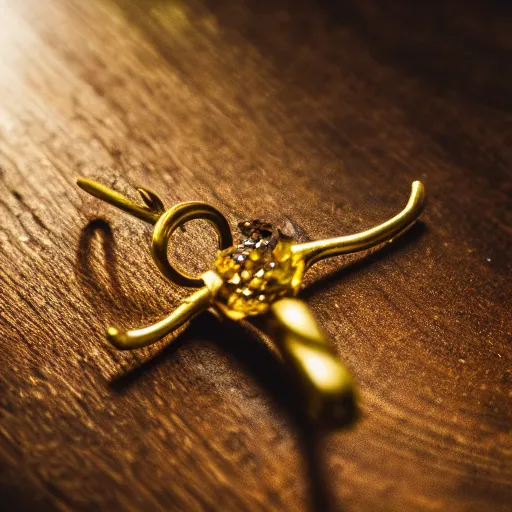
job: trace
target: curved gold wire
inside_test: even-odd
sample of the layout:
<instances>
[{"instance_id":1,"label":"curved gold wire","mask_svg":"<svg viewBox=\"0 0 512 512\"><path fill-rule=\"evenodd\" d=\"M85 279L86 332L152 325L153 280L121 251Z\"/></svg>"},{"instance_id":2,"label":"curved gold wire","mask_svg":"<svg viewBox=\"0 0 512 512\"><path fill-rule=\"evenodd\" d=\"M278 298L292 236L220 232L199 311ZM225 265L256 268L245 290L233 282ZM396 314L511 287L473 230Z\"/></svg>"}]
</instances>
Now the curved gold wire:
<instances>
[{"instance_id":1,"label":"curved gold wire","mask_svg":"<svg viewBox=\"0 0 512 512\"><path fill-rule=\"evenodd\" d=\"M182 304L178 307L168 316L162 320L150 326L140 329L123 331L111 326L107 331L107 340L118 349L129 350L138 348L152 344L161 339L168 334L182 326L194 316L207 308L210 304L212 297L211 290L206 286L204 286L184 300Z\"/></svg>"},{"instance_id":2,"label":"curved gold wire","mask_svg":"<svg viewBox=\"0 0 512 512\"><path fill-rule=\"evenodd\" d=\"M308 397L308 408L311 415L317 417L325 413L331 414L353 397L353 382L349 372L332 350L309 308L303 301L295 298L284 298L274 303L270 309L269 327L272 337L283 356L294 369Z\"/></svg>"},{"instance_id":3,"label":"curved gold wire","mask_svg":"<svg viewBox=\"0 0 512 512\"><path fill-rule=\"evenodd\" d=\"M205 203L197 202L186 202L177 205L168 210L160 217L155 226L153 231L151 249L153 259L160 270L167 278L179 285L190 287L199 287L204 285L204 280L200 277L196 277L190 276L177 269L169 262L168 253L168 243L170 238L175 230L187 222L198 219L206 221L212 225L217 233L219 249L223 250L233 245L233 239L229 224L224 216L214 207Z\"/></svg>"},{"instance_id":4,"label":"curved gold wire","mask_svg":"<svg viewBox=\"0 0 512 512\"><path fill-rule=\"evenodd\" d=\"M396 216L380 225L365 231L351 235L293 245L292 250L294 256L305 259L307 269L317 262L325 258L360 251L367 249L387 241L392 241L393 238L412 226L423 210L425 203L425 193L423 184L419 181L413 181L410 198L405 208Z\"/></svg>"}]
</instances>

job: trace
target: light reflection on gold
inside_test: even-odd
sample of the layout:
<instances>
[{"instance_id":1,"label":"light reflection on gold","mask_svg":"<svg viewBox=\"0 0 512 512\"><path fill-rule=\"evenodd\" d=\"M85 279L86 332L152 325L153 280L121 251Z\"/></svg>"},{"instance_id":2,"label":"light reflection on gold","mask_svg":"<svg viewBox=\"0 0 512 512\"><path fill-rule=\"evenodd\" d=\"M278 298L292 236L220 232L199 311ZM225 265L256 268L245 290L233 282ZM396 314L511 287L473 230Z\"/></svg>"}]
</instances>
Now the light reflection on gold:
<instances>
[{"instance_id":1,"label":"light reflection on gold","mask_svg":"<svg viewBox=\"0 0 512 512\"><path fill-rule=\"evenodd\" d=\"M236 321L247 316L265 313L268 320L266 327L282 354L301 382L308 400L308 411L317 418L328 409L333 409L353 398L353 381L348 371L332 350L307 305L295 297L305 271L315 263L325 258L371 248L391 240L406 230L416 221L424 206L425 194L423 185L417 181L412 184L411 196L406 206L398 215L378 226L354 235L299 244L281 238L278 230L260 221L254 221L259 228L251 228L253 222L240 223L253 234L266 232L266 238L247 239L240 245L230 249L233 239L227 220L217 209L204 203L192 202L179 204L165 211L162 201L153 193L145 189L138 189L144 205L139 205L102 185L87 179L80 179L76 182L82 189L140 219L155 225L152 240L152 256L157 266L166 277L177 284L199 288L166 318L147 328L125 331L110 327L106 338L119 349L132 349L142 347L155 342L183 325L200 311L211 308ZM204 219L217 230L220 253L212 269L201 276L194 277L183 273L169 262L167 255L168 243L174 231L192 219ZM242 277L247 279L247 288L237 289ZM240 299L246 295L254 298L246 302ZM230 302L230 294L236 294L234 303ZM254 308L254 301L262 303Z\"/></svg>"}]
</instances>

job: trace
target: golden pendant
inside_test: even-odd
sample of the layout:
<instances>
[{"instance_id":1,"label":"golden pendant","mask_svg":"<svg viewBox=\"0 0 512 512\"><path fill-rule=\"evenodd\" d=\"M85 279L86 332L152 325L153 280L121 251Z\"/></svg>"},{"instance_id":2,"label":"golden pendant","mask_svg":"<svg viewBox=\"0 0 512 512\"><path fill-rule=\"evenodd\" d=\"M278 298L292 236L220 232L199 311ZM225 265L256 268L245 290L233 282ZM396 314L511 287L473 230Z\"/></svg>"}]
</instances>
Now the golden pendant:
<instances>
[{"instance_id":1,"label":"golden pendant","mask_svg":"<svg viewBox=\"0 0 512 512\"><path fill-rule=\"evenodd\" d=\"M78 179L77 183L82 189L140 219L155 225L152 237L151 252L156 265L167 278L177 284L198 289L167 317L148 327L128 331L110 327L107 332L107 339L118 349L135 349L154 343L184 324L201 311L211 308L236 321L251 316L264 314L268 320L266 326L283 357L295 371L308 399L308 411L314 418L324 414L335 415L354 396L353 381L348 371L331 349L307 305L296 297L306 271L315 263L325 258L364 250L392 240L412 226L420 214L425 204L424 186L418 181L413 182L410 198L405 208L397 215L383 224L357 234L306 243L296 243L277 228L260 220L239 222L240 239L235 246L228 220L212 205L198 202L181 203L167 210L160 199L147 189L137 188L145 205L139 205L107 187L87 179ZM170 238L176 229L195 219L207 220L217 232L219 251L211 269L200 276L190 276L175 268L168 260L167 251Z\"/></svg>"}]
</instances>

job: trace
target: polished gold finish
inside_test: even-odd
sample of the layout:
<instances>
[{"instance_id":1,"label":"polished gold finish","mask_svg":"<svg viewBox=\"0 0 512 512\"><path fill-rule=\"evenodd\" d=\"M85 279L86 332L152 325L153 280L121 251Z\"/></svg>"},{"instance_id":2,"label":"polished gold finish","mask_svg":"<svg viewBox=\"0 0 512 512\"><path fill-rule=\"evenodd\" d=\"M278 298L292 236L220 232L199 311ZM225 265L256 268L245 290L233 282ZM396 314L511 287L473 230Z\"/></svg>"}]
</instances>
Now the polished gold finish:
<instances>
[{"instance_id":1,"label":"polished gold finish","mask_svg":"<svg viewBox=\"0 0 512 512\"><path fill-rule=\"evenodd\" d=\"M319 416L329 409L330 413L353 396L353 384L350 374L328 345L323 334L306 304L293 297L298 293L305 271L315 263L325 258L365 250L391 241L413 225L424 207L425 197L424 186L418 181L413 182L410 199L403 211L383 224L357 234L312 242L296 244L271 225L260 221L248 221L238 226L245 239L235 246L227 219L211 205L198 202L181 203L165 211L163 203L154 193L142 188L137 189L145 205L139 205L107 187L87 179L78 179L78 185L87 192L155 226L152 235L151 252L156 265L169 280L180 285L199 288L166 318L147 328L125 331L110 327L107 332L107 339L118 349L134 349L154 343L187 323L194 316L205 309L212 308L233 320L266 313L268 319L267 328L284 358L294 370L305 390L311 415ZM174 231L193 219L202 219L211 224L217 232L219 252L212 269L201 276L190 276L177 269L170 263L167 253L169 241Z\"/></svg>"},{"instance_id":2,"label":"polished gold finish","mask_svg":"<svg viewBox=\"0 0 512 512\"><path fill-rule=\"evenodd\" d=\"M210 306L212 295L208 287L204 286L202 288L191 295L177 308L168 316L162 320L148 327L135 330L121 331L111 326L107 331L107 338L117 349L128 350L139 348L154 343L185 324L189 320L198 313L206 309Z\"/></svg>"},{"instance_id":3,"label":"polished gold finish","mask_svg":"<svg viewBox=\"0 0 512 512\"><path fill-rule=\"evenodd\" d=\"M151 254L160 271L169 279L179 285L191 287L200 287L205 284L200 277L190 276L177 269L170 263L167 253L169 240L177 228L183 228L184 224L192 220L200 219L208 222L216 229L220 250L225 249L232 245L233 241L231 232L228 222L220 212L212 206L204 203L196 202L181 203L166 211L162 201L152 192L144 188L136 188L146 206L138 205L121 194L91 180L80 178L77 181L78 186L92 195L140 219L155 225L151 245Z\"/></svg>"},{"instance_id":4,"label":"polished gold finish","mask_svg":"<svg viewBox=\"0 0 512 512\"><path fill-rule=\"evenodd\" d=\"M274 303L270 308L269 329L273 339L283 355L284 359L288 361L297 374L307 396L309 412L315 417L319 416L328 403L332 408L350 399L353 392L353 381L348 371L329 346L324 335L307 305L301 300L294 298L285 298Z\"/></svg>"},{"instance_id":5,"label":"polished gold finish","mask_svg":"<svg viewBox=\"0 0 512 512\"><path fill-rule=\"evenodd\" d=\"M197 202L187 202L178 204L162 214L156 223L153 232L151 247L151 253L156 264L162 273L170 280L182 286L195 287L199 287L204 285L203 281L200 277L196 278L188 275L174 268L169 261L167 254L168 242L173 233L176 229L189 221L198 219L205 220L216 229L220 251L233 245L233 240L230 228L228 223L224 216L216 209L208 204Z\"/></svg>"},{"instance_id":6,"label":"polished gold finish","mask_svg":"<svg viewBox=\"0 0 512 512\"><path fill-rule=\"evenodd\" d=\"M324 258L362 251L386 242L390 242L403 231L411 227L420 215L425 205L425 193L423 184L416 180L412 185L411 195L405 208L399 214L382 224L357 234L323 240L294 245L292 249L295 254L304 258L307 268Z\"/></svg>"},{"instance_id":7,"label":"polished gold finish","mask_svg":"<svg viewBox=\"0 0 512 512\"><path fill-rule=\"evenodd\" d=\"M85 191L94 196L138 218L151 224L155 224L165 210L163 204L153 193L146 189L138 188L139 193L147 206L142 206L138 205L121 194L95 181L83 178L77 179L77 185ZM148 199L150 198L156 199L152 206ZM155 204L159 206L155 208Z\"/></svg>"}]
</instances>

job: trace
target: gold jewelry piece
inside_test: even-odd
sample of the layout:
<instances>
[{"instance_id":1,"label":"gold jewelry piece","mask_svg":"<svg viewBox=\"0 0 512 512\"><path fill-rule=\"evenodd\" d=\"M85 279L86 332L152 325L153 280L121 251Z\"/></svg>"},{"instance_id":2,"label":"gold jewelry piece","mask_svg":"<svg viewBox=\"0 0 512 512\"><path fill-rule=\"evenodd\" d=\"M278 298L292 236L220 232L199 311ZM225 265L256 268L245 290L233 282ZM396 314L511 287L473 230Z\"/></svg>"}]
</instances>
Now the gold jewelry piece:
<instances>
[{"instance_id":1,"label":"gold jewelry piece","mask_svg":"<svg viewBox=\"0 0 512 512\"><path fill-rule=\"evenodd\" d=\"M316 417L323 413L333 414L346 402L353 399L353 383L350 374L328 345L325 337L306 304L296 298L305 273L313 264L325 258L364 250L392 240L413 225L424 207L425 193L421 181L413 182L410 198L404 210L383 224L357 234L306 243L295 243L277 228L260 220L253 220L239 223L240 241L233 245L233 237L227 220L215 207L201 202L180 203L166 211L162 201L151 191L141 188L137 189L144 203L139 205L107 187L87 179L78 179L77 183L82 189L138 218L154 225L151 246L151 254L158 268L168 279L177 284L198 289L166 318L146 328L125 331L110 327L107 332L107 339L118 349L134 349L154 343L184 324L201 311L211 308L236 321L256 315L267 314L267 328L284 358L296 372L307 396L309 412ZM207 220L217 232L219 250L211 269L200 276L189 276L173 266L167 256L168 243L174 231L193 219Z\"/></svg>"}]
</instances>

